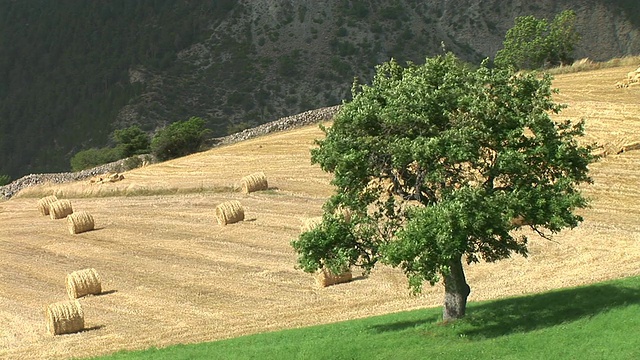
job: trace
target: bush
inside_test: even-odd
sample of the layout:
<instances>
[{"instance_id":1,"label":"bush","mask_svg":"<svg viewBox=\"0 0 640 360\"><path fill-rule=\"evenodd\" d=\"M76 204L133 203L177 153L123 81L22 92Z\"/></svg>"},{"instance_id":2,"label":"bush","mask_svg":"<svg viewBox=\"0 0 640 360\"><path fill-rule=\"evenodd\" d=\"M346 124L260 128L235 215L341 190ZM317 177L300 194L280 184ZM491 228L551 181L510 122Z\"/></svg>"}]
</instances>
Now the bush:
<instances>
[{"instance_id":1,"label":"bush","mask_svg":"<svg viewBox=\"0 0 640 360\"><path fill-rule=\"evenodd\" d=\"M106 147L101 149L93 148L81 151L75 154L70 161L72 171L79 171L92 168L101 165L116 161L120 159L120 153L119 149Z\"/></svg>"},{"instance_id":2,"label":"bush","mask_svg":"<svg viewBox=\"0 0 640 360\"><path fill-rule=\"evenodd\" d=\"M580 38L575 28L576 14L570 10L565 10L556 16L552 22L542 19L538 19L533 16L516 17L514 27L507 32L503 45L503 49L497 52L495 59L495 65L499 67L512 67L518 70L523 69L536 69L564 64L569 64L573 62L572 54Z\"/></svg>"},{"instance_id":3,"label":"bush","mask_svg":"<svg viewBox=\"0 0 640 360\"><path fill-rule=\"evenodd\" d=\"M205 121L198 117L192 117L186 121L179 121L171 124L158 132L153 138L151 142L151 152L161 161L183 156L199 151L210 131L204 127Z\"/></svg>"},{"instance_id":4,"label":"bush","mask_svg":"<svg viewBox=\"0 0 640 360\"><path fill-rule=\"evenodd\" d=\"M0 186L2 186L6 185L10 183L11 179L9 175L0 175Z\"/></svg>"},{"instance_id":5,"label":"bush","mask_svg":"<svg viewBox=\"0 0 640 360\"><path fill-rule=\"evenodd\" d=\"M150 152L150 137L136 125L127 128L114 131L113 138L116 143L116 147L120 153L120 158L127 158L136 155L144 154Z\"/></svg>"}]
</instances>

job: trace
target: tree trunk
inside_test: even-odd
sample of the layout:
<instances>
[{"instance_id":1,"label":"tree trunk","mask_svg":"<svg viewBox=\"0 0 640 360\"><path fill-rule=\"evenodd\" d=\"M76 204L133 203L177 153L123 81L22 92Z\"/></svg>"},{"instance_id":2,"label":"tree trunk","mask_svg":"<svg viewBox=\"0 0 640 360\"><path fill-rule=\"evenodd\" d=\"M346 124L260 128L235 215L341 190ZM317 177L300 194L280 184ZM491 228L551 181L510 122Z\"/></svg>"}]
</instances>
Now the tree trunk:
<instances>
[{"instance_id":1,"label":"tree trunk","mask_svg":"<svg viewBox=\"0 0 640 360\"><path fill-rule=\"evenodd\" d=\"M449 263L450 269L450 273L444 276L445 294L443 313L443 321L446 322L459 319L465 316L467 299L471 291L469 286L466 281L462 264L462 258L458 257Z\"/></svg>"}]
</instances>

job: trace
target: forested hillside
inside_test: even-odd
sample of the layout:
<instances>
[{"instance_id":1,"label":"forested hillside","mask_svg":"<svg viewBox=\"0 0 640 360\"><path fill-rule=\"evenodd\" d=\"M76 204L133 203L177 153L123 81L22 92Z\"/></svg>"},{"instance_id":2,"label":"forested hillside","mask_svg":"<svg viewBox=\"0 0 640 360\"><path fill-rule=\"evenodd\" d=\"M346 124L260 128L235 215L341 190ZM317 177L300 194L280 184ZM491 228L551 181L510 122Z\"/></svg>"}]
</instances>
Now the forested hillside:
<instances>
[{"instance_id":1,"label":"forested hillside","mask_svg":"<svg viewBox=\"0 0 640 360\"><path fill-rule=\"evenodd\" d=\"M141 1L118 0L102 1L19 1L1 0L0 5L0 173L16 178L27 173L64 171L69 169L69 158L78 151L107 146L112 131L136 124L149 133L169 123L195 116L204 118L215 137L309 109L337 104L348 95L354 75L366 81L371 77L374 66L393 57L401 61L422 61L424 57L441 51L441 44L468 61L477 62L486 57L493 57L516 16L531 14L550 18L564 9L574 9L578 15L578 28L585 38L575 55L601 61L616 56L640 53L639 8L637 1L565 0L531 2L490 0L370 1L335 0L319 2L308 0L179 1L165 0Z\"/></svg>"}]
</instances>

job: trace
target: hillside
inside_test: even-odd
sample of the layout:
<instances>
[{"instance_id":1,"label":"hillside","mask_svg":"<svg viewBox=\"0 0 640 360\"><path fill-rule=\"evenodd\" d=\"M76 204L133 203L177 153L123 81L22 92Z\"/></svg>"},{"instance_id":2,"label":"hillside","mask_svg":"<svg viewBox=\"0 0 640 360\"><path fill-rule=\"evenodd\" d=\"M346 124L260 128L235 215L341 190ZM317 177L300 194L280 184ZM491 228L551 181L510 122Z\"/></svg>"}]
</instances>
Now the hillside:
<instances>
[{"instance_id":1,"label":"hillside","mask_svg":"<svg viewBox=\"0 0 640 360\"><path fill-rule=\"evenodd\" d=\"M276 133L126 172L121 182L99 185L82 182L28 188L9 200L0 202L0 320L0 358L37 358L64 359L109 353L122 349L137 349L226 338L245 334L331 322L442 304L442 286L426 287L422 296L410 296L406 280L398 269L380 268L367 278L328 288L316 288L312 276L295 269L296 256L288 243L298 235L303 219L321 214L321 206L332 190L329 175L309 163L309 150L322 133L316 125L299 129ZM578 228L560 233L550 241L530 235L530 256L526 259L518 257L493 264L475 264L466 269L471 290L470 302L595 282L639 274L640 167L640 150L615 154L622 143L640 139L639 88L617 89L611 85L637 66L615 68L557 76L553 85L561 90L556 99L571 106L561 114L562 118L586 118L587 141L598 141L612 151L602 161L591 166L594 184L585 188L593 206L582 211L585 221ZM66 299L64 280L68 272L93 266L101 274L104 294L83 299L87 332L53 337L46 333L42 308L48 304ZM94 214L97 230L77 235L68 234L64 220L55 221L37 214L36 198L53 192L71 201L74 208ZM215 223L214 206L230 199L240 200L246 210L245 222L221 227ZM233 190L240 177L257 170L266 172L271 189L246 196Z\"/></svg>"},{"instance_id":2,"label":"hillside","mask_svg":"<svg viewBox=\"0 0 640 360\"><path fill-rule=\"evenodd\" d=\"M515 17L530 14L549 18L569 7L578 13L578 29L585 39L576 51L576 58L588 57L595 60L640 53L640 7L636 1L572 0L517 1L443 0L415 1L372 0L365 2L334 0L321 2L277 0L196 2L160 0L141 2L118 0L105 2L0 1L0 174L8 174L14 179L29 173L68 171L70 157L81 150L105 147L113 130L137 124L150 133L169 123L195 116L203 117L216 137L307 110L339 104L348 95L354 75L369 80L375 65L392 58L421 62L426 56L441 52L441 43L460 57L471 62L495 55Z\"/></svg>"}]
</instances>

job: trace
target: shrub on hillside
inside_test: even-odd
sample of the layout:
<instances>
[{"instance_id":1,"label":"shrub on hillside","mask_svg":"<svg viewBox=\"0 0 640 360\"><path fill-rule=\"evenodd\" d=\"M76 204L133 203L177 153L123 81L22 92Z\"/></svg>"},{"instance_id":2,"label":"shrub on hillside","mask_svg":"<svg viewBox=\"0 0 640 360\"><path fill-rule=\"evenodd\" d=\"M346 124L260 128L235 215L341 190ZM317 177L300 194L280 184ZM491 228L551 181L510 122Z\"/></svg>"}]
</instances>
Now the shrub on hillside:
<instances>
[{"instance_id":1,"label":"shrub on hillside","mask_svg":"<svg viewBox=\"0 0 640 360\"><path fill-rule=\"evenodd\" d=\"M153 138L151 142L151 152L161 161L183 156L199 151L210 131L205 128L205 121L198 117L192 117L188 120L175 122L160 130Z\"/></svg>"},{"instance_id":2,"label":"shrub on hillside","mask_svg":"<svg viewBox=\"0 0 640 360\"><path fill-rule=\"evenodd\" d=\"M11 179L9 175L0 175L0 186L2 186L7 185L10 181Z\"/></svg>"},{"instance_id":3,"label":"shrub on hillside","mask_svg":"<svg viewBox=\"0 0 640 360\"><path fill-rule=\"evenodd\" d=\"M136 125L127 128L118 130L115 130L112 137L116 143L116 147L120 153L120 158L127 158L136 155L145 154L150 152L150 137Z\"/></svg>"},{"instance_id":4,"label":"shrub on hillside","mask_svg":"<svg viewBox=\"0 0 640 360\"><path fill-rule=\"evenodd\" d=\"M537 69L564 64L571 64L573 60L573 50L580 40L580 36L576 29L576 13L571 10L565 10L557 15L551 22L545 19L539 19L533 16L523 16L515 18L515 25L507 33L503 45L503 49L497 52L495 59L495 65L499 67L512 67L519 70L524 69Z\"/></svg>"},{"instance_id":5,"label":"shrub on hillside","mask_svg":"<svg viewBox=\"0 0 640 360\"><path fill-rule=\"evenodd\" d=\"M79 171L92 168L101 165L116 161L120 159L120 153L118 149L114 148L107 148L109 147L100 149L94 148L81 151L75 154L70 161L72 171Z\"/></svg>"}]
</instances>

